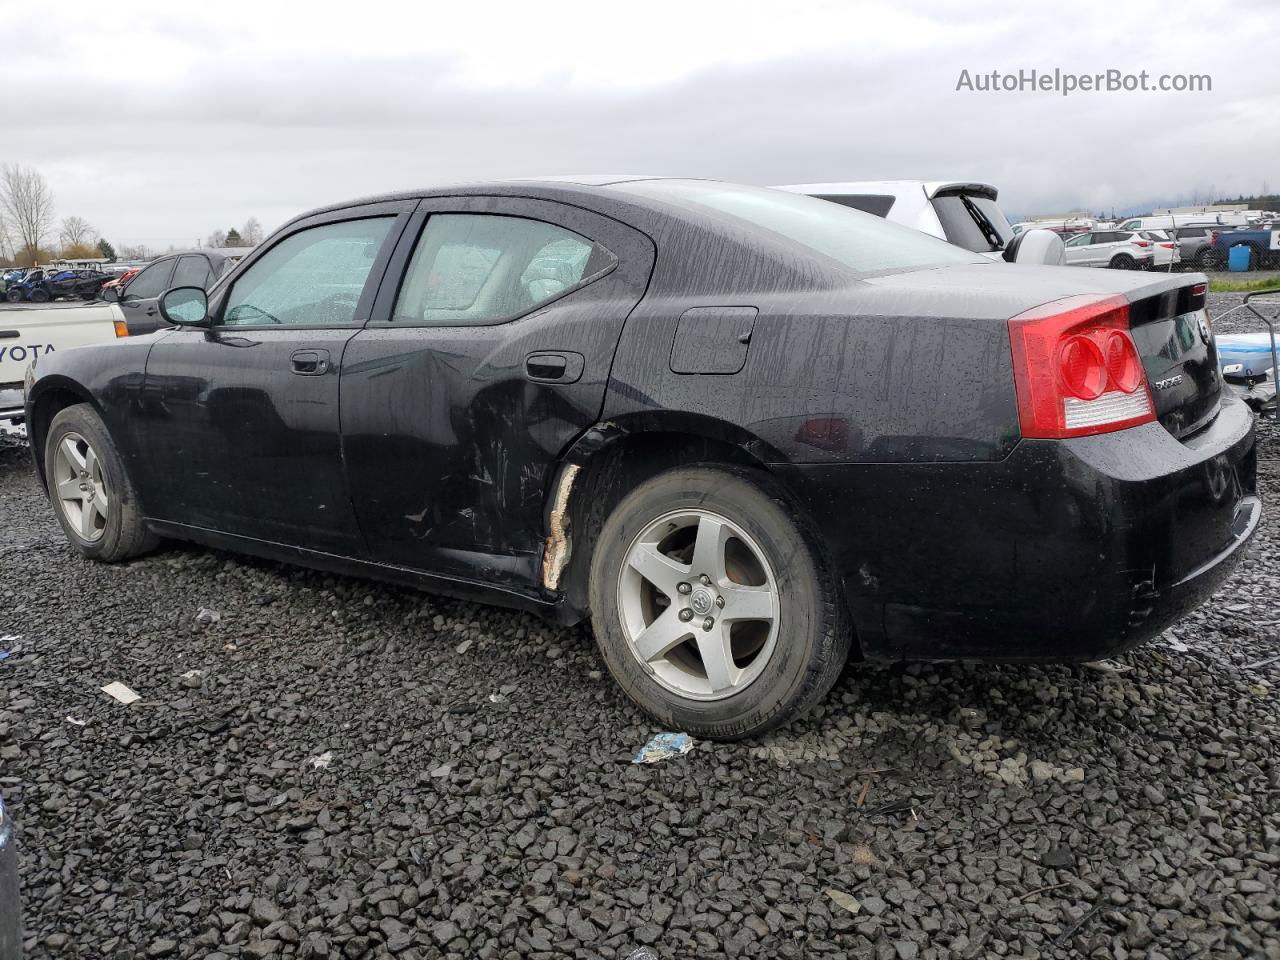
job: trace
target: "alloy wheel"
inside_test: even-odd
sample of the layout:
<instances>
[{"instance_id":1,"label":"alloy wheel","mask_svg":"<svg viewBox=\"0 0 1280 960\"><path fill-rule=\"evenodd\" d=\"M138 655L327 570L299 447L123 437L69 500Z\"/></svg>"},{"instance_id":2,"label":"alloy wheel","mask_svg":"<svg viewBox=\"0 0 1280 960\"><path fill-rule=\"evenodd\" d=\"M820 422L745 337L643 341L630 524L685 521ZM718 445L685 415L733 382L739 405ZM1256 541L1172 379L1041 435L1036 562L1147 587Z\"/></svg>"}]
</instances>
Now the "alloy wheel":
<instances>
[{"instance_id":1,"label":"alloy wheel","mask_svg":"<svg viewBox=\"0 0 1280 960\"><path fill-rule=\"evenodd\" d=\"M69 431L59 442L54 455L53 482L59 504L68 523L83 540L90 542L98 541L105 533L111 502L100 459L88 442L79 434Z\"/></svg>"},{"instance_id":2,"label":"alloy wheel","mask_svg":"<svg viewBox=\"0 0 1280 960\"><path fill-rule=\"evenodd\" d=\"M759 678L775 650L780 616L777 582L764 550L744 529L720 514L700 509L686 509L666 514L653 521L632 541L618 579L618 610L630 651L659 684L681 697L711 701L735 695Z\"/></svg>"}]
</instances>

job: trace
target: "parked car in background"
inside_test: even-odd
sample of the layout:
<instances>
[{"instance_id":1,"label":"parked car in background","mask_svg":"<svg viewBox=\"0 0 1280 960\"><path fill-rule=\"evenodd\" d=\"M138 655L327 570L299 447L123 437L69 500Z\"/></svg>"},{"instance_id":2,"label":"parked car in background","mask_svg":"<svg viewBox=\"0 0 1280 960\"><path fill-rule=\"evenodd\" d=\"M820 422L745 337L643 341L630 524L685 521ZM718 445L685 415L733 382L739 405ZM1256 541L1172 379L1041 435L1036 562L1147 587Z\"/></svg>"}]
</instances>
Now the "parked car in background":
<instances>
[{"instance_id":1,"label":"parked car in background","mask_svg":"<svg viewBox=\"0 0 1280 960\"><path fill-rule=\"evenodd\" d=\"M1164 230L1144 230L1137 233L1141 238L1151 241L1153 253L1151 268L1169 270L1180 263L1180 257L1177 244Z\"/></svg>"},{"instance_id":2,"label":"parked car in background","mask_svg":"<svg viewBox=\"0 0 1280 960\"><path fill-rule=\"evenodd\" d=\"M1067 241L1065 247L1066 264L1072 266L1105 267L1116 269L1149 269L1154 260L1154 243L1133 232L1116 230L1112 231L1094 231L1074 237Z\"/></svg>"},{"instance_id":3,"label":"parked car in background","mask_svg":"<svg viewBox=\"0 0 1280 960\"><path fill-rule=\"evenodd\" d=\"M1014 224L1011 229L1015 234L1019 234L1026 230L1037 229L1046 229L1055 232L1065 240L1080 233L1086 233L1098 226L1095 220L1088 218L1067 218L1065 219L1052 219L1025 221Z\"/></svg>"},{"instance_id":4,"label":"parked car in background","mask_svg":"<svg viewBox=\"0 0 1280 960\"><path fill-rule=\"evenodd\" d=\"M1263 226L1265 227L1245 227L1227 230L1210 230L1210 239L1213 249L1213 257L1222 266L1229 262L1230 250L1237 246L1246 246L1249 250L1249 269L1254 270L1271 268L1280 263L1280 227Z\"/></svg>"},{"instance_id":5,"label":"parked car in background","mask_svg":"<svg viewBox=\"0 0 1280 960\"><path fill-rule=\"evenodd\" d=\"M827 694L851 649L869 659L1091 660L1115 655L1158 634L1221 584L1258 526L1253 419L1243 403L1223 393L1201 277L997 265L981 255L844 206L782 191L695 180L601 177L454 186L332 205L289 222L208 292L191 286L166 290L159 309L177 329L39 357L27 389L28 434L39 474L70 545L97 561L124 561L171 537L504 603L571 624L590 616L603 659L623 690L667 728L725 740L752 736L781 724Z\"/></svg>"},{"instance_id":6,"label":"parked car in background","mask_svg":"<svg viewBox=\"0 0 1280 960\"><path fill-rule=\"evenodd\" d=\"M53 271L39 269L29 271L21 279L7 285L5 295L8 302L28 301L38 303L67 298L90 300L97 298L102 286L109 278L105 273L88 270L69 270Z\"/></svg>"},{"instance_id":7,"label":"parked car in background","mask_svg":"<svg viewBox=\"0 0 1280 960\"><path fill-rule=\"evenodd\" d=\"M957 181L931 181L898 180L796 184L777 187L782 190L812 196L869 213L915 229L992 259L1055 265L1063 262L1060 245L1044 237L1015 240L1015 235L997 202L998 190L989 184Z\"/></svg>"},{"instance_id":8,"label":"parked car in background","mask_svg":"<svg viewBox=\"0 0 1280 960\"><path fill-rule=\"evenodd\" d=\"M141 267L137 268L132 268L104 283L103 290L120 287L126 284L141 271Z\"/></svg>"},{"instance_id":9,"label":"parked car in background","mask_svg":"<svg viewBox=\"0 0 1280 960\"><path fill-rule=\"evenodd\" d=\"M1129 218L1120 223L1117 229L1131 231L1137 231L1155 229L1171 230L1186 226L1204 226L1215 227L1241 225L1246 223L1245 217L1227 213L1218 214L1190 214L1146 216Z\"/></svg>"},{"instance_id":10,"label":"parked car in background","mask_svg":"<svg viewBox=\"0 0 1280 960\"><path fill-rule=\"evenodd\" d=\"M158 308L158 298L168 287L191 286L209 289L233 264L231 259L211 250L197 250L167 255L156 259L128 280L104 291L104 298L111 302L118 302L126 322L129 335L134 336L150 333L168 326Z\"/></svg>"},{"instance_id":11,"label":"parked car in background","mask_svg":"<svg viewBox=\"0 0 1280 960\"><path fill-rule=\"evenodd\" d=\"M1179 257L1181 262L1193 264L1198 270L1209 270L1216 269L1221 266L1211 241L1212 227L1200 226L1177 227L1174 233L1179 249Z\"/></svg>"}]
</instances>

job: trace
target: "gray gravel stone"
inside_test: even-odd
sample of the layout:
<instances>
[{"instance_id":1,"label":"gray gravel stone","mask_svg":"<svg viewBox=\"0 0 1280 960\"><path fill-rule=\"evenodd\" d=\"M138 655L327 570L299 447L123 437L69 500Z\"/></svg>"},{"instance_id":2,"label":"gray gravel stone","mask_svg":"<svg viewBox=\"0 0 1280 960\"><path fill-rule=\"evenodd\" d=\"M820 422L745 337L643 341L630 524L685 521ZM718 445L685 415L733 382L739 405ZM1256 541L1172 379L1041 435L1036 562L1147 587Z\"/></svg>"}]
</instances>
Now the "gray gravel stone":
<instances>
[{"instance_id":1,"label":"gray gravel stone","mask_svg":"<svg viewBox=\"0 0 1280 960\"><path fill-rule=\"evenodd\" d=\"M172 942L171 957L408 958L608 957L619 960L643 947L662 959L998 956L1280 957L1280 803L1280 662L1249 668L1275 655L1280 607L1280 511L1268 505L1254 549L1216 596L1108 673L1070 665L852 665L812 715L756 742L699 746L678 762L635 768L626 759L660 727L629 704L604 671L588 627L560 629L526 615L174 544L123 566L94 565L70 554L32 477L26 446L0 439L0 634L23 638L0 667L0 789L18 824L29 955L66 955L87 943L102 957L145 955ZM1275 425L1260 422L1259 481L1269 505L1280 491ZM97 692L111 678L139 690L148 703L125 708ZM856 916L830 902L825 890L845 891L860 903ZM193 621L200 604L223 614L216 625ZM181 676L203 670L202 684L188 688ZM1066 946L1053 941L1084 917ZM328 767L307 762L330 751Z\"/></svg>"}]
</instances>

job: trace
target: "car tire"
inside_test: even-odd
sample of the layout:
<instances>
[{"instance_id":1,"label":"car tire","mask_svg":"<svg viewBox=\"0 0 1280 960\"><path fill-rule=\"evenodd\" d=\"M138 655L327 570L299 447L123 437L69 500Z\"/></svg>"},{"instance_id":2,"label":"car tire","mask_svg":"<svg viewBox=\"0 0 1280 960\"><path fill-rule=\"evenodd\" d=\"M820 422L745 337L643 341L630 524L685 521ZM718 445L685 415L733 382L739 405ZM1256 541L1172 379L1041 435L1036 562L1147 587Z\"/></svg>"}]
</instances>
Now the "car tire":
<instances>
[{"instance_id":1,"label":"car tire","mask_svg":"<svg viewBox=\"0 0 1280 960\"><path fill-rule=\"evenodd\" d=\"M631 698L666 728L718 740L735 740L763 733L803 713L830 690L846 661L852 639L839 587L815 543L766 475L736 467L699 465L675 468L652 478L627 495L604 522L592 558L589 587L593 624L600 651L612 676ZM654 651L685 633L669 651L645 658L638 648L652 640ZM655 581L638 571L656 569ZM728 657L713 658L715 650L728 651Z\"/></svg>"},{"instance_id":2,"label":"car tire","mask_svg":"<svg viewBox=\"0 0 1280 960\"><path fill-rule=\"evenodd\" d=\"M6 290L6 298L8 302L15 303L20 302L23 298L22 291L16 288Z\"/></svg>"},{"instance_id":3,"label":"car tire","mask_svg":"<svg viewBox=\"0 0 1280 960\"><path fill-rule=\"evenodd\" d=\"M49 293L45 290L41 288L36 288L31 290L30 295L30 301L39 303L48 302L51 298Z\"/></svg>"},{"instance_id":4,"label":"car tire","mask_svg":"<svg viewBox=\"0 0 1280 960\"><path fill-rule=\"evenodd\" d=\"M1219 268L1219 257L1216 250L1212 248L1206 248L1198 253L1195 259L1196 267L1201 270L1215 270Z\"/></svg>"},{"instance_id":5,"label":"car tire","mask_svg":"<svg viewBox=\"0 0 1280 960\"><path fill-rule=\"evenodd\" d=\"M117 562L141 555L155 548L159 540L145 525L134 487L124 468L123 462L99 414L87 402L65 408L56 414L51 423L45 440L44 455L46 486L54 512L71 545L86 557L105 562Z\"/></svg>"},{"instance_id":6,"label":"car tire","mask_svg":"<svg viewBox=\"0 0 1280 960\"><path fill-rule=\"evenodd\" d=\"M1126 270L1135 269L1136 265L1134 258L1127 254L1119 254L1112 258L1108 266L1113 269Z\"/></svg>"}]
</instances>

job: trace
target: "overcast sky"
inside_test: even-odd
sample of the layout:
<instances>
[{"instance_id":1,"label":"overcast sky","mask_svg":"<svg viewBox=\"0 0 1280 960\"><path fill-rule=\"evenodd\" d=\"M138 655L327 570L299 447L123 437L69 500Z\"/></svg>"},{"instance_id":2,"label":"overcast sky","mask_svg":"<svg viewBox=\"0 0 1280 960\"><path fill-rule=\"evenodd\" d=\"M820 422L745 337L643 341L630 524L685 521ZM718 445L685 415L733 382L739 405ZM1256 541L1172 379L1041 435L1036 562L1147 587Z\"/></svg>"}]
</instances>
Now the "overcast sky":
<instances>
[{"instance_id":1,"label":"overcast sky","mask_svg":"<svg viewBox=\"0 0 1280 960\"><path fill-rule=\"evenodd\" d=\"M979 179L997 184L1007 213L1121 208L1201 194L1280 190L1280 130L1275 59L1280 3L1260 0L1215 7L1092 0L904 3L600 2L343 3L218 0L198 10L168 0L130 4L119 13L5 17L0 83L4 103L0 161L37 167L51 183L59 216L82 215L114 244L183 245L256 216L268 230L308 207L371 193L464 180L586 172L662 173L761 183L884 178ZM1210 74L1212 93L957 93L959 74L1021 69Z\"/></svg>"}]
</instances>

